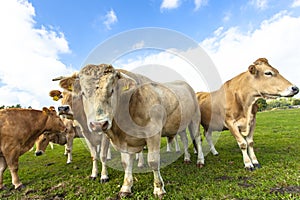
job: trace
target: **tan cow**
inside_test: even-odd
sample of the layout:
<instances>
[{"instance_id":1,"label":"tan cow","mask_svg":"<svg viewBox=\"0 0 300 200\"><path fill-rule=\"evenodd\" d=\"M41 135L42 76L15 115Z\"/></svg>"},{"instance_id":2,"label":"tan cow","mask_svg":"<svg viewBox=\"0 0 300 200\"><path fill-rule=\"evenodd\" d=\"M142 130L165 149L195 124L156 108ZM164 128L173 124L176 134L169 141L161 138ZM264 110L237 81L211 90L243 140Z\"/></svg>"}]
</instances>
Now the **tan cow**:
<instances>
[{"instance_id":1,"label":"tan cow","mask_svg":"<svg viewBox=\"0 0 300 200\"><path fill-rule=\"evenodd\" d=\"M55 81L59 80L59 85L64 89L63 93L57 90L50 91L50 95L56 101L61 99L62 109L69 109L73 113L74 121L74 125L80 127L83 135L88 146L91 154L92 160L92 172L90 176L91 179L95 180L98 175L98 164L99 156L102 166L101 175L100 179L102 183L109 181L109 178L106 164L109 154L108 156L109 141L105 134L93 134L90 132L86 123L86 119L83 108L81 96L72 96L73 86L77 76L76 72L72 76L68 77L59 77L52 80Z\"/></svg>"},{"instance_id":2,"label":"tan cow","mask_svg":"<svg viewBox=\"0 0 300 200\"><path fill-rule=\"evenodd\" d=\"M188 126L191 135L197 144L198 154L197 164L200 168L204 163L204 158L202 153L199 129L200 123L200 113L194 91L188 84L182 81L171 82L164 84L156 83L143 76L123 70L116 71L111 65L102 64L100 65L88 65L81 69L79 76L78 85L81 89L76 93L82 97L87 123L92 131L104 131L111 140L114 147L121 152L121 160L125 173L123 185L119 193L119 197L130 195L133 182L132 169L134 154L143 150L144 146L147 145L148 151L148 163L154 174L154 195L161 197L165 194L164 183L160 173L160 151L161 137L165 136L172 138L178 133L186 136L185 130Z\"/></svg>"},{"instance_id":3,"label":"tan cow","mask_svg":"<svg viewBox=\"0 0 300 200\"><path fill-rule=\"evenodd\" d=\"M59 132L49 133L43 134L39 136L35 143L36 147L35 155L38 156L42 155L45 151L49 143L50 142L61 145L65 145L65 150L64 155L68 156L67 157L67 164L70 164L72 161L72 156L73 142L74 138L81 138L83 137L79 126L74 126L73 121L73 114L68 112L70 111L68 110L59 110L63 108L59 107L58 109L59 113L59 115L64 123L68 130L67 132L63 132L63 133Z\"/></svg>"},{"instance_id":4,"label":"tan cow","mask_svg":"<svg viewBox=\"0 0 300 200\"><path fill-rule=\"evenodd\" d=\"M12 183L17 190L24 187L19 179L18 172L18 166L19 168L18 160L20 156L32 148L36 139L45 131L54 132L61 132L66 131L66 127L62 121L53 109L43 108L43 111L30 109L4 109L0 111L0 189L4 189L3 180L3 174L8 165L12 178Z\"/></svg>"},{"instance_id":5,"label":"tan cow","mask_svg":"<svg viewBox=\"0 0 300 200\"><path fill-rule=\"evenodd\" d=\"M235 138L242 152L244 164L245 168L251 170L261 167L255 155L253 145L254 145L253 138L254 128L255 130L257 106L256 102L259 98L290 97L298 93L299 89L279 74L278 70L272 67L265 58L259 58L252 64L251 64L246 72L242 73L223 84L219 90L210 93L204 92L198 92L197 96L201 112L201 123L204 128L206 137L211 147L212 154L219 154L215 149L211 140L212 131L220 131L229 129L232 134Z\"/></svg>"}]
</instances>

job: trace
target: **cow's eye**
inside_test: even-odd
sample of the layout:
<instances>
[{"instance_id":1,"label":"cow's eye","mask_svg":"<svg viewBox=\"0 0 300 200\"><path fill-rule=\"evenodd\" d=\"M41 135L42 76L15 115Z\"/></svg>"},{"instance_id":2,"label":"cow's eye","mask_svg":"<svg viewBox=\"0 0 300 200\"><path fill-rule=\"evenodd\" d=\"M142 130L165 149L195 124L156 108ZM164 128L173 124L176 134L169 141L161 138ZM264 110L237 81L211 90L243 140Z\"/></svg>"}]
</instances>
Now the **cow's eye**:
<instances>
[{"instance_id":1,"label":"cow's eye","mask_svg":"<svg viewBox=\"0 0 300 200\"><path fill-rule=\"evenodd\" d=\"M274 74L270 71L268 71L264 73L266 76L272 76Z\"/></svg>"}]
</instances>

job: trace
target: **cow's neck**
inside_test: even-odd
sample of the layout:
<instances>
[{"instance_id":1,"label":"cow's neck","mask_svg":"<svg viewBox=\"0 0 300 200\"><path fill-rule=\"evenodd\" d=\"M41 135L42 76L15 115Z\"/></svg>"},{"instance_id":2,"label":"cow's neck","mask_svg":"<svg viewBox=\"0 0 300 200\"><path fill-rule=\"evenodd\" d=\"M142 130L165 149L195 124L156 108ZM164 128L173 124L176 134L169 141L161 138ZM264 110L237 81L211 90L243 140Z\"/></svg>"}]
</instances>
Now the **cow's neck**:
<instances>
[{"instance_id":1,"label":"cow's neck","mask_svg":"<svg viewBox=\"0 0 300 200\"><path fill-rule=\"evenodd\" d=\"M33 113L31 117L32 121L32 126L31 133L26 136L28 137L24 138L24 146L29 150L34 144L36 140L43 132L47 130L46 124L48 119L48 115L43 113L44 112L41 112L37 113Z\"/></svg>"}]
</instances>

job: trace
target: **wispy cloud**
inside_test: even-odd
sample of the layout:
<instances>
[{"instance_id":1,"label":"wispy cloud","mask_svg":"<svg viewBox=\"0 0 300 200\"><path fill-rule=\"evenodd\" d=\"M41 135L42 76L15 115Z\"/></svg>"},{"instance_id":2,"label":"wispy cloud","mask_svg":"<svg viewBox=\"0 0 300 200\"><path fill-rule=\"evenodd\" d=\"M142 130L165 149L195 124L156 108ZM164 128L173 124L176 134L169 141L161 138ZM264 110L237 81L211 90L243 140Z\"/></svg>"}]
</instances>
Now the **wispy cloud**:
<instances>
[{"instance_id":1,"label":"wispy cloud","mask_svg":"<svg viewBox=\"0 0 300 200\"><path fill-rule=\"evenodd\" d=\"M260 57L264 57L268 58L271 64L281 72L284 76L297 85L300 85L299 77L300 71L299 67L300 63L298 51L300 44L300 17L292 17L288 12L280 12L267 20L263 21L259 27L250 32L247 30L243 31L238 27L233 27L228 29L220 28L215 32L213 37L205 39L201 44L212 58L216 65L224 81L230 79L234 75L246 70L249 65L256 59Z\"/></svg>"},{"instance_id":2,"label":"wispy cloud","mask_svg":"<svg viewBox=\"0 0 300 200\"><path fill-rule=\"evenodd\" d=\"M300 6L300 0L294 0L293 4L292 2L292 7L295 7L293 8L298 7Z\"/></svg>"},{"instance_id":3,"label":"wispy cloud","mask_svg":"<svg viewBox=\"0 0 300 200\"><path fill-rule=\"evenodd\" d=\"M209 0L194 0L195 8L194 10L197 10L201 7L207 5L208 1Z\"/></svg>"},{"instance_id":4,"label":"wispy cloud","mask_svg":"<svg viewBox=\"0 0 300 200\"><path fill-rule=\"evenodd\" d=\"M168 10L178 8L180 4L180 1L178 0L163 0L163 1L160 7L161 10L166 9Z\"/></svg>"},{"instance_id":5,"label":"wispy cloud","mask_svg":"<svg viewBox=\"0 0 300 200\"><path fill-rule=\"evenodd\" d=\"M256 8L260 10L263 10L267 8L268 6L268 0L250 0L250 4L254 6Z\"/></svg>"},{"instance_id":6,"label":"wispy cloud","mask_svg":"<svg viewBox=\"0 0 300 200\"><path fill-rule=\"evenodd\" d=\"M111 30L111 25L115 24L118 20L118 19L114 10L112 9L109 11L108 11L104 18L104 22L103 23L107 29L107 30Z\"/></svg>"},{"instance_id":7,"label":"wispy cloud","mask_svg":"<svg viewBox=\"0 0 300 200\"><path fill-rule=\"evenodd\" d=\"M59 75L63 75L72 71L66 67L63 63L59 61L59 54L64 53L69 53L70 51L67 40L65 39L64 34L48 26L43 26L36 29L36 24L34 19L35 15L35 10L31 3L25 0L21 1L17 0L6 0L0 2L0 22L2 29L0 36L0 51L2 54L0 61L0 105L11 105L20 104L23 106L30 106L39 109L43 106L53 105L54 102L48 96L49 91L58 87L57 83L53 83L51 79Z\"/></svg>"}]
</instances>

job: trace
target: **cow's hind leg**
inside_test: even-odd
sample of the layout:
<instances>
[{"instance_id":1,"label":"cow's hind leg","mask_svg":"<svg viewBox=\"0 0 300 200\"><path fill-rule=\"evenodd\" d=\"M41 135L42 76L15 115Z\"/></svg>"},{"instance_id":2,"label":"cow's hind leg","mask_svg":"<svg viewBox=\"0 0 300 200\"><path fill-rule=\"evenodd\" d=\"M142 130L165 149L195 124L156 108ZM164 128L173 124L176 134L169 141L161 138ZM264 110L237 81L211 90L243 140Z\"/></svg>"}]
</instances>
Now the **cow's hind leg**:
<instances>
[{"instance_id":1,"label":"cow's hind leg","mask_svg":"<svg viewBox=\"0 0 300 200\"><path fill-rule=\"evenodd\" d=\"M161 175L160 174L160 148L161 134L159 133L147 139L148 154L147 161L148 159L148 163L153 172L154 178L154 189L153 194L161 199L163 196L166 192L164 188L164 183Z\"/></svg>"},{"instance_id":2,"label":"cow's hind leg","mask_svg":"<svg viewBox=\"0 0 300 200\"><path fill-rule=\"evenodd\" d=\"M20 181L18 174L18 162L19 156L18 152L9 152L9 153L5 155L6 160L8 168L9 168L11 175L12 179L12 183L17 190L22 189L24 186ZM7 159L8 158L10 159Z\"/></svg>"},{"instance_id":3,"label":"cow's hind leg","mask_svg":"<svg viewBox=\"0 0 300 200\"><path fill-rule=\"evenodd\" d=\"M189 163L191 162L190 157L190 155L188 151L188 140L187 135L185 130L179 133L179 134L184 147L184 161L185 163Z\"/></svg>"},{"instance_id":4,"label":"cow's hind leg","mask_svg":"<svg viewBox=\"0 0 300 200\"><path fill-rule=\"evenodd\" d=\"M121 153L121 160L123 168L125 172L123 185L122 186L120 191L118 195L119 198L126 197L131 195L131 189L133 185L133 179L132 170L133 166L134 154L125 153Z\"/></svg>"},{"instance_id":5,"label":"cow's hind leg","mask_svg":"<svg viewBox=\"0 0 300 200\"><path fill-rule=\"evenodd\" d=\"M204 165L204 154L203 154L201 138L200 131L200 127L199 118L196 118L190 123L188 127L190 134L191 137L193 141L194 147L196 148L197 152L197 167L202 168Z\"/></svg>"},{"instance_id":6,"label":"cow's hind leg","mask_svg":"<svg viewBox=\"0 0 300 200\"><path fill-rule=\"evenodd\" d=\"M212 132L211 130L207 130L206 132L205 130L205 137L207 142L208 142L210 148L210 152L211 151L213 155L217 156L219 154L215 148L213 143L212 136Z\"/></svg>"},{"instance_id":7,"label":"cow's hind leg","mask_svg":"<svg viewBox=\"0 0 300 200\"><path fill-rule=\"evenodd\" d=\"M2 156L0 156L0 190L5 189L5 186L3 184L3 174L7 167L7 164L5 158Z\"/></svg>"}]
</instances>

